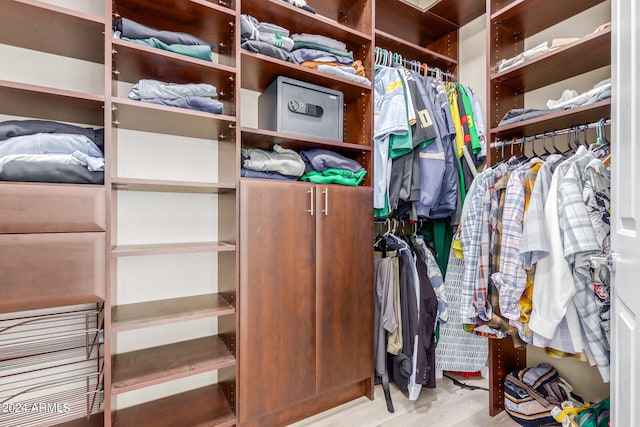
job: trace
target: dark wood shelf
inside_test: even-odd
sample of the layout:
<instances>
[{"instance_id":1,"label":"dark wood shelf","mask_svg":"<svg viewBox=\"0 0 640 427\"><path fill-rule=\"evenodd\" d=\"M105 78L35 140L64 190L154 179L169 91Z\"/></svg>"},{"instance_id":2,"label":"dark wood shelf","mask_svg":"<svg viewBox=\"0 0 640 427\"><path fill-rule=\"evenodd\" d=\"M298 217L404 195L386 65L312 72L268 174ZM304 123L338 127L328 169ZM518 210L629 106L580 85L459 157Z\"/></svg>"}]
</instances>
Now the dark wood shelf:
<instances>
[{"instance_id":1,"label":"dark wood shelf","mask_svg":"<svg viewBox=\"0 0 640 427\"><path fill-rule=\"evenodd\" d=\"M550 2L545 0L516 0L491 15L491 22L510 29L515 33L520 33L520 38L528 37L577 14L594 6L603 2L605 0L558 1Z\"/></svg>"},{"instance_id":2,"label":"dark wood shelf","mask_svg":"<svg viewBox=\"0 0 640 427\"><path fill-rule=\"evenodd\" d=\"M400 54L406 59L411 60L418 60L425 63L429 66L434 66L446 70L457 65L457 60L446 56L431 50L406 41L395 36L384 32L380 30L375 30L375 45Z\"/></svg>"},{"instance_id":3,"label":"dark wood shelf","mask_svg":"<svg viewBox=\"0 0 640 427\"><path fill-rule=\"evenodd\" d=\"M219 140L220 135L224 135L231 131L236 121L235 117L222 114L214 114L182 108L161 105L123 98L113 98L113 103L116 108L114 116L117 121L116 127L151 132L186 136L206 139ZM229 136L222 139L233 141L233 137Z\"/></svg>"},{"instance_id":4,"label":"dark wood shelf","mask_svg":"<svg viewBox=\"0 0 640 427\"><path fill-rule=\"evenodd\" d=\"M250 15L262 22L268 22L280 25L289 30L291 34L298 33L320 34L344 42L354 53L363 45L367 45L372 41L371 34L371 27L360 30L340 23L319 14L313 14L291 5L281 0L243 0L242 5L242 12ZM348 1L330 2L325 5L319 5L319 12L333 10L332 5L342 4L346 6ZM360 1L350 3L368 3ZM341 9L347 10L348 6Z\"/></svg>"},{"instance_id":5,"label":"dark wood shelf","mask_svg":"<svg viewBox=\"0 0 640 427\"><path fill-rule=\"evenodd\" d=\"M236 419L226 398L217 385L211 385L205 387L117 411L112 415L113 427L145 426L162 427L191 426L206 427L230 427L236 424Z\"/></svg>"},{"instance_id":6,"label":"dark wood shelf","mask_svg":"<svg viewBox=\"0 0 640 427\"><path fill-rule=\"evenodd\" d=\"M134 83L141 79L153 79L175 83L207 83L216 86L219 91L228 88L235 78L235 68L210 62L195 58L137 44L133 42L117 39L113 39L113 47L115 51L113 56L115 69L119 72L117 76L118 80Z\"/></svg>"},{"instance_id":7,"label":"dark wood shelf","mask_svg":"<svg viewBox=\"0 0 640 427\"><path fill-rule=\"evenodd\" d=\"M229 41L234 39L235 12L230 9L206 0L117 0L116 4L118 14L139 23L163 30L189 33L211 43L213 47L213 51L220 54L220 63L231 66L235 63L235 59Z\"/></svg>"},{"instance_id":8,"label":"dark wood shelf","mask_svg":"<svg viewBox=\"0 0 640 427\"><path fill-rule=\"evenodd\" d=\"M154 255L171 254L213 252L224 252L233 251L237 248L234 244L225 242L185 242L183 243L145 244L131 245L118 245L112 248L112 256L116 257L127 256L137 256Z\"/></svg>"},{"instance_id":9,"label":"dark wood shelf","mask_svg":"<svg viewBox=\"0 0 640 427\"><path fill-rule=\"evenodd\" d=\"M492 81L515 89L520 92L529 91L611 64L611 30L610 29L591 34L571 44L550 52L511 69L490 75Z\"/></svg>"},{"instance_id":10,"label":"dark wood shelf","mask_svg":"<svg viewBox=\"0 0 640 427\"><path fill-rule=\"evenodd\" d=\"M95 16L35 0L0 0L0 43L88 61L96 63L104 63L104 41L105 21L102 17Z\"/></svg>"},{"instance_id":11,"label":"dark wood shelf","mask_svg":"<svg viewBox=\"0 0 640 427\"><path fill-rule=\"evenodd\" d=\"M100 126L104 126L104 97L102 96L22 83L0 80L0 113L19 116L87 124Z\"/></svg>"},{"instance_id":12,"label":"dark wood shelf","mask_svg":"<svg viewBox=\"0 0 640 427\"><path fill-rule=\"evenodd\" d=\"M502 140L517 137L527 136L560 129L564 129L572 126L596 122L602 118L609 118L611 114L610 109L612 100L608 99L586 106L549 114L541 117L491 129L490 132L490 142L497 138Z\"/></svg>"},{"instance_id":13,"label":"dark wood shelf","mask_svg":"<svg viewBox=\"0 0 640 427\"><path fill-rule=\"evenodd\" d=\"M429 12L455 24L460 27L465 25L485 13L486 7L486 3L478 0L439 0L428 8Z\"/></svg>"},{"instance_id":14,"label":"dark wood shelf","mask_svg":"<svg viewBox=\"0 0 640 427\"><path fill-rule=\"evenodd\" d=\"M111 179L112 188L120 190L160 192L193 193L216 194L231 191L235 189L235 184L231 183L216 183L194 182L167 180L146 179L132 178L115 177Z\"/></svg>"},{"instance_id":15,"label":"dark wood shelf","mask_svg":"<svg viewBox=\"0 0 640 427\"><path fill-rule=\"evenodd\" d=\"M112 306L112 332L119 332L153 326L176 322L229 315L235 313L235 308L219 294L200 295L130 304Z\"/></svg>"},{"instance_id":16,"label":"dark wood shelf","mask_svg":"<svg viewBox=\"0 0 640 427\"><path fill-rule=\"evenodd\" d=\"M241 130L243 148L252 148L271 149L275 143L287 148L297 150L315 148L323 148L335 151L350 157L354 154L359 154L372 151L370 146L332 141L308 137L282 133L261 129L243 127Z\"/></svg>"},{"instance_id":17,"label":"dark wood shelf","mask_svg":"<svg viewBox=\"0 0 640 427\"><path fill-rule=\"evenodd\" d=\"M408 1L404 0L375 0L376 16L375 28L387 34L394 34L398 38L419 46L428 46L458 29L458 25L433 13L428 9L423 9ZM485 3L481 1L475 1L478 3Z\"/></svg>"},{"instance_id":18,"label":"dark wood shelf","mask_svg":"<svg viewBox=\"0 0 640 427\"><path fill-rule=\"evenodd\" d=\"M182 342L125 353L117 354L112 357L112 394L124 393L157 384L235 365L235 359L233 355L219 337L211 336Z\"/></svg>"},{"instance_id":19,"label":"dark wood shelf","mask_svg":"<svg viewBox=\"0 0 640 427\"><path fill-rule=\"evenodd\" d=\"M291 63L264 55L243 50L241 54L242 62L242 73L241 79L243 88L260 92L264 91L274 79L281 75L309 82L343 92L345 102L354 101L363 95L371 91L371 87L357 83L341 78L326 74Z\"/></svg>"}]
</instances>

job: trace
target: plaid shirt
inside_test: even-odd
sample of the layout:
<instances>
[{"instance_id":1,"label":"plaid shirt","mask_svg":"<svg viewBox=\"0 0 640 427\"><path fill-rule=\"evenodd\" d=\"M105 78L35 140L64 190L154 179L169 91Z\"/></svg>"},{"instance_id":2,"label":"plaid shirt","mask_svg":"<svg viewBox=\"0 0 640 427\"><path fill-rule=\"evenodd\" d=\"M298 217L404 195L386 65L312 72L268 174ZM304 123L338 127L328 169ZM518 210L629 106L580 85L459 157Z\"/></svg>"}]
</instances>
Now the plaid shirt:
<instances>
[{"instance_id":1,"label":"plaid shirt","mask_svg":"<svg viewBox=\"0 0 640 427\"><path fill-rule=\"evenodd\" d=\"M565 257L573 267L574 283L576 292L573 301L578 311L587 345L590 352L598 368L604 382L609 382L610 376L609 346L600 324L599 311L593 296L593 279L590 267L590 256L600 254L600 246L596 238L583 197L583 173L594 155L586 155L573 163L560 183L558 198L559 208L559 219Z\"/></svg>"},{"instance_id":2,"label":"plaid shirt","mask_svg":"<svg viewBox=\"0 0 640 427\"><path fill-rule=\"evenodd\" d=\"M546 202L550 187L554 169L563 158L561 155L555 154L548 157L540 168L531 195L529 206L524 220L523 233L520 249L520 256L524 269L529 269L542 258L546 257L549 253L550 248L546 233L544 214L544 207Z\"/></svg>"},{"instance_id":3,"label":"plaid shirt","mask_svg":"<svg viewBox=\"0 0 640 427\"><path fill-rule=\"evenodd\" d=\"M463 279L462 296L460 305L461 323L476 324L478 315L485 320L489 320L492 314L491 307L486 305L486 297L487 289L477 289L476 280L480 266L481 246L483 239L482 233L487 231L487 227L483 227L483 216L485 195L488 187L488 182L493 178L494 170L488 167L484 172L476 177L470 187L463 209L460 226L460 233L459 237L463 252L465 269Z\"/></svg>"},{"instance_id":4,"label":"plaid shirt","mask_svg":"<svg viewBox=\"0 0 640 427\"><path fill-rule=\"evenodd\" d=\"M500 306L502 315L506 318L517 322L520 317L519 300L526 286L527 275L519 258L520 244L522 235L525 207L525 177L529 169L537 163L543 162L539 159L532 159L530 163L512 172L507 186L504 206L502 228L502 240L500 256L500 271L495 273L492 277L500 295ZM512 325L519 327L517 323Z\"/></svg>"}]
</instances>

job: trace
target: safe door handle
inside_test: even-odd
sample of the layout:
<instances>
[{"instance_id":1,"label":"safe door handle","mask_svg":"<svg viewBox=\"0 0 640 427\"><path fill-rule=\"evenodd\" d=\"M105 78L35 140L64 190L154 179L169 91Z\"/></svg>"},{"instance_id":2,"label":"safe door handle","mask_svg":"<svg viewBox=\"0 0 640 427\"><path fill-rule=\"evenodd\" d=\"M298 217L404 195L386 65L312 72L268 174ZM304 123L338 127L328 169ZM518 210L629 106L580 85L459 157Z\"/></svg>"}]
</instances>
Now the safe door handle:
<instances>
[{"instance_id":1,"label":"safe door handle","mask_svg":"<svg viewBox=\"0 0 640 427\"><path fill-rule=\"evenodd\" d=\"M311 187L307 192L309 195L310 193L310 209L306 212L310 213L311 216L314 216L314 187Z\"/></svg>"},{"instance_id":2,"label":"safe door handle","mask_svg":"<svg viewBox=\"0 0 640 427\"><path fill-rule=\"evenodd\" d=\"M328 188L324 188L326 189L322 191L322 194L324 194L325 203L325 207L322 211L326 217L327 216L328 216L329 209L328 200Z\"/></svg>"}]
</instances>

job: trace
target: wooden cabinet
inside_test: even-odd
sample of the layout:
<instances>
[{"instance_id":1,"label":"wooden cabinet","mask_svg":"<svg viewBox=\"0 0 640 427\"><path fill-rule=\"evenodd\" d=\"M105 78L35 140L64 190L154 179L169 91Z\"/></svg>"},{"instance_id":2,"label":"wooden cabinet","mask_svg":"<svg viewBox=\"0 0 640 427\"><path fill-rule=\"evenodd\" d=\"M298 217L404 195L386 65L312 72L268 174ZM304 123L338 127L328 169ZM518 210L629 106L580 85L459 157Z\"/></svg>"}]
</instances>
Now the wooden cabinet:
<instances>
[{"instance_id":1,"label":"wooden cabinet","mask_svg":"<svg viewBox=\"0 0 640 427\"><path fill-rule=\"evenodd\" d=\"M249 420L313 398L315 394L316 327L315 286L315 216L310 213L313 185L276 183L268 181L243 180L240 189L241 206L240 237L240 358L239 369L240 381L239 422Z\"/></svg>"},{"instance_id":2,"label":"wooden cabinet","mask_svg":"<svg viewBox=\"0 0 640 427\"><path fill-rule=\"evenodd\" d=\"M308 405L322 395L370 378L373 371L372 337L373 313L372 260L370 252L372 233L368 220L371 216L371 189L251 180L242 180L240 189L241 209L240 238L240 313L240 383L239 422L248 422L270 415L281 424L300 416L291 408Z\"/></svg>"},{"instance_id":3,"label":"wooden cabinet","mask_svg":"<svg viewBox=\"0 0 640 427\"><path fill-rule=\"evenodd\" d=\"M373 260L370 250L373 239L373 230L365 219L372 217L372 188L363 187L323 186L316 186L316 197L318 209L316 216L317 255L316 261L317 377L318 393L324 393L348 384L364 380L372 375L373 363L372 328L373 320Z\"/></svg>"}]
</instances>

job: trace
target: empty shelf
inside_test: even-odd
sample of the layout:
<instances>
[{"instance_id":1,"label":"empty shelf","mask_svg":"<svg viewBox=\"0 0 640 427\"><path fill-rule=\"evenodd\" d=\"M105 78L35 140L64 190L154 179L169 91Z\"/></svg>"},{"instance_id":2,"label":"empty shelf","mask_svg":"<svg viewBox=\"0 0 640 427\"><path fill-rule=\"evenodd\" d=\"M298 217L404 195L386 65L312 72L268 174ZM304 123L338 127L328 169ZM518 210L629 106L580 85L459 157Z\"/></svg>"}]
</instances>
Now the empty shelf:
<instances>
[{"instance_id":1,"label":"empty shelf","mask_svg":"<svg viewBox=\"0 0 640 427\"><path fill-rule=\"evenodd\" d=\"M112 418L114 427L144 426L163 427L186 426L209 427L229 427L236 424L236 419L227 400L216 384L205 387L120 410L114 413Z\"/></svg>"},{"instance_id":2,"label":"empty shelf","mask_svg":"<svg viewBox=\"0 0 640 427\"><path fill-rule=\"evenodd\" d=\"M196 193L215 194L230 191L235 189L235 184L231 183L216 183L194 182L171 180L162 180L114 177L112 180L112 185L113 189L136 191L165 192L188 193Z\"/></svg>"},{"instance_id":3,"label":"empty shelf","mask_svg":"<svg viewBox=\"0 0 640 427\"><path fill-rule=\"evenodd\" d=\"M112 250L112 256L134 256L153 255L170 254L189 253L214 252L235 251L235 245L230 243L222 242L182 242L180 243L166 243L150 244L128 245L121 245L115 246Z\"/></svg>"},{"instance_id":4,"label":"empty shelf","mask_svg":"<svg viewBox=\"0 0 640 427\"><path fill-rule=\"evenodd\" d=\"M333 141L299 135L287 134L261 129L242 127L241 131L242 135L242 144L243 148L257 148L270 149L275 144L279 144L285 148L296 149L323 148L339 152L346 155L364 152L373 150L370 146L350 143Z\"/></svg>"},{"instance_id":5,"label":"empty shelf","mask_svg":"<svg viewBox=\"0 0 640 427\"><path fill-rule=\"evenodd\" d=\"M179 321L184 321L202 318L229 315L235 313L235 308L219 294L202 295L185 297L113 306L112 311L112 331L117 332L145 327L154 326Z\"/></svg>"},{"instance_id":6,"label":"empty shelf","mask_svg":"<svg viewBox=\"0 0 640 427\"><path fill-rule=\"evenodd\" d=\"M112 394L118 394L181 378L236 365L233 355L219 337L212 336L181 342L116 355L112 357Z\"/></svg>"}]
</instances>

